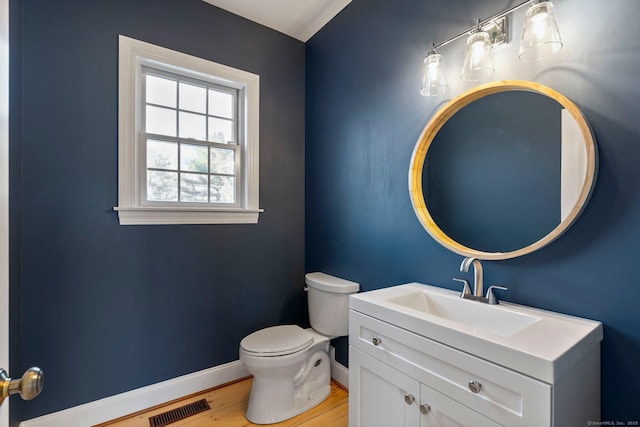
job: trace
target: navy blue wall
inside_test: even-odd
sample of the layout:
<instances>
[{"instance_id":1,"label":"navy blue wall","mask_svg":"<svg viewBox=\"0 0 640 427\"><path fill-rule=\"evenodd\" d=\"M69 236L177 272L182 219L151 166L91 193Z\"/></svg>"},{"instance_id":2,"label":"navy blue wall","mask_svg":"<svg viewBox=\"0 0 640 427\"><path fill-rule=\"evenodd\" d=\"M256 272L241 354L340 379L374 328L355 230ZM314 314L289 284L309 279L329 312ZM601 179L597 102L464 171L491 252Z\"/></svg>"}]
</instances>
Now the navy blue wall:
<instances>
[{"instance_id":1,"label":"navy blue wall","mask_svg":"<svg viewBox=\"0 0 640 427\"><path fill-rule=\"evenodd\" d=\"M21 181L12 182L12 212L19 227L19 242L13 241L12 256L20 257L21 327L17 325L22 356L15 372L36 364L45 370L47 386L39 398L22 406L21 420L48 413L238 359L239 341L251 331L276 323L307 323L303 286L304 264L304 124L305 44L197 0L26 0L12 4L17 28L22 27L22 46L14 42L14 54L22 59L22 75L13 78L14 94L22 87L22 112L15 101L11 113L22 120L14 126L17 142L12 157L12 169L21 170ZM260 136L260 206L265 209L257 225L161 226L120 226L112 207L117 205L117 117L118 33L261 75Z\"/></svg>"},{"instance_id":2,"label":"navy blue wall","mask_svg":"<svg viewBox=\"0 0 640 427\"><path fill-rule=\"evenodd\" d=\"M318 270L360 282L363 291L414 281L457 289L451 278L459 275L460 256L444 249L425 232L413 213L407 187L408 168L414 144L428 120L443 102L469 88L457 78L462 62L464 39L440 50L448 67L449 95L433 99L418 95L422 61L431 42L437 43L473 25L476 18L485 18L514 4L506 0L452 0L445 2L405 0L356 0L307 43L306 166L306 225L307 271ZM485 263L486 282L509 285L505 300L602 321L605 326L602 360L603 420L639 420L637 398L640 392L640 290L637 267L640 254L640 202L638 170L640 155L640 86L637 79L640 66L640 3L636 0L611 0L605 5L596 1L556 0L556 6L565 45L560 53L543 61L528 63L517 61L517 42L495 52L496 79L521 79L537 81L562 92L580 106L590 122L599 143L600 167L598 182L586 211L566 234L543 250L517 259ZM338 341L338 359L346 363L346 339ZM521 29L522 9L513 26L516 40Z\"/></svg>"}]
</instances>

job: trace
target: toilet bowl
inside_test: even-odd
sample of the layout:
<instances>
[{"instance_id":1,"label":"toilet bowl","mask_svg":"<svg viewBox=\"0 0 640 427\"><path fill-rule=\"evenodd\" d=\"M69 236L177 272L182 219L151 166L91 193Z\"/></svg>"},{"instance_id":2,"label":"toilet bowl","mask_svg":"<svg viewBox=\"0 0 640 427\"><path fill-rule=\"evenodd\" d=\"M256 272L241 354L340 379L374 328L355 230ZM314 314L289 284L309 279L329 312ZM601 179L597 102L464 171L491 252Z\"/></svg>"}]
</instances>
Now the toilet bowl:
<instances>
[{"instance_id":1,"label":"toilet bowl","mask_svg":"<svg viewBox=\"0 0 640 427\"><path fill-rule=\"evenodd\" d=\"M327 398L330 393L330 378L329 342L331 338L348 334L348 296L358 291L359 284L322 273L310 273L305 276L307 287L311 328L303 329L296 325L283 325L270 327L254 332L243 339L240 344L240 359L254 378L246 414L248 420L256 424L272 424L291 418L312 408Z\"/></svg>"}]
</instances>

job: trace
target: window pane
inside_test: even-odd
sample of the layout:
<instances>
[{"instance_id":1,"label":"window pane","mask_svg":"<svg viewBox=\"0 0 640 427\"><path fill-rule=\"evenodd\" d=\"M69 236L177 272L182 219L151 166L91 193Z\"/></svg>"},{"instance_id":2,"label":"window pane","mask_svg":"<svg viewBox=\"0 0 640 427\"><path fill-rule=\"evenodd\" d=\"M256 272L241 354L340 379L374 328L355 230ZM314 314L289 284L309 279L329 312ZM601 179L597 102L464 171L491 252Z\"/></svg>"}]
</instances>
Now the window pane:
<instances>
[{"instance_id":1,"label":"window pane","mask_svg":"<svg viewBox=\"0 0 640 427\"><path fill-rule=\"evenodd\" d=\"M207 186L207 175L182 173L181 176L181 201L188 202L207 202L208 197Z\"/></svg>"},{"instance_id":2,"label":"window pane","mask_svg":"<svg viewBox=\"0 0 640 427\"><path fill-rule=\"evenodd\" d=\"M178 201L178 174L175 172L147 171L147 200L154 201Z\"/></svg>"},{"instance_id":3,"label":"window pane","mask_svg":"<svg viewBox=\"0 0 640 427\"><path fill-rule=\"evenodd\" d=\"M211 203L235 203L235 177L211 175L210 179Z\"/></svg>"},{"instance_id":4,"label":"window pane","mask_svg":"<svg viewBox=\"0 0 640 427\"><path fill-rule=\"evenodd\" d=\"M233 111L234 102L234 98L232 94L227 93L213 90L209 89L209 110L208 114L211 115L228 118L230 119L234 118Z\"/></svg>"},{"instance_id":5,"label":"window pane","mask_svg":"<svg viewBox=\"0 0 640 427\"><path fill-rule=\"evenodd\" d=\"M199 140L206 140L206 125L205 116L189 113L181 112L179 113L180 129L179 134L180 138L191 138Z\"/></svg>"},{"instance_id":6,"label":"window pane","mask_svg":"<svg viewBox=\"0 0 640 427\"><path fill-rule=\"evenodd\" d=\"M181 144L180 149L181 158L180 163L180 169L184 171L199 172L208 173L207 153L209 147L189 144Z\"/></svg>"},{"instance_id":7,"label":"window pane","mask_svg":"<svg viewBox=\"0 0 640 427\"><path fill-rule=\"evenodd\" d=\"M202 113L206 113L206 88L181 82L179 89L179 108L183 110L188 110Z\"/></svg>"},{"instance_id":8,"label":"window pane","mask_svg":"<svg viewBox=\"0 0 640 427\"><path fill-rule=\"evenodd\" d=\"M178 143L153 140L147 140L147 168L168 169L177 170L178 160Z\"/></svg>"},{"instance_id":9,"label":"window pane","mask_svg":"<svg viewBox=\"0 0 640 427\"><path fill-rule=\"evenodd\" d=\"M226 143L230 142L235 143L235 138L233 130L233 122L229 120L213 118L209 118L209 134L208 141L218 142L221 143Z\"/></svg>"},{"instance_id":10,"label":"window pane","mask_svg":"<svg viewBox=\"0 0 640 427\"><path fill-rule=\"evenodd\" d=\"M176 117L175 110L151 106L146 106L146 132L161 135L176 136Z\"/></svg>"},{"instance_id":11,"label":"window pane","mask_svg":"<svg viewBox=\"0 0 640 427\"><path fill-rule=\"evenodd\" d=\"M211 172L219 174L235 174L235 150L213 148L213 146L210 150L210 156Z\"/></svg>"},{"instance_id":12,"label":"window pane","mask_svg":"<svg viewBox=\"0 0 640 427\"><path fill-rule=\"evenodd\" d=\"M149 103L157 104L175 108L176 106L177 86L177 82L174 80L154 76L150 75L146 75L146 102Z\"/></svg>"}]
</instances>

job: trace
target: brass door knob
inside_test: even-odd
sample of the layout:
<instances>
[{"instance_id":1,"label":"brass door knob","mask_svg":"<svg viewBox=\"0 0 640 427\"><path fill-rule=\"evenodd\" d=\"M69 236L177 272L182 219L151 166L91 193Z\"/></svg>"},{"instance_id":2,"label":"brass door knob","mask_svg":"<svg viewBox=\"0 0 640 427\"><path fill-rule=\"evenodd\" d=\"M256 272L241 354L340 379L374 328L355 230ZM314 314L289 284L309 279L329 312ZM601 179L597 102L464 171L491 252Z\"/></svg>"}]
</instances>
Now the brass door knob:
<instances>
[{"instance_id":1,"label":"brass door knob","mask_svg":"<svg viewBox=\"0 0 640 427\"><path fill-rule=\"evenodd\" d=\"M42 370L37 367L32 367L27 370L21 379L10 379L4 369L0 369L0 405L6 397L15 394L19 394L25 400L31 400L40 394L44 384L44 375Z\"/></svg>"}]
</instances>

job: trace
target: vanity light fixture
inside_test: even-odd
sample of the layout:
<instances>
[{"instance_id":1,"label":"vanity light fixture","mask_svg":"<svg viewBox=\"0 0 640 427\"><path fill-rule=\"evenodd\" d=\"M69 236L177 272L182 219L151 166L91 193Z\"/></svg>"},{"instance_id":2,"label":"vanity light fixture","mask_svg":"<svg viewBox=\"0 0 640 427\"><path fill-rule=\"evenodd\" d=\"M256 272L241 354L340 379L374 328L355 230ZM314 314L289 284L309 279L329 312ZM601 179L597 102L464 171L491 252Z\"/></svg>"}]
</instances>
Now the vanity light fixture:
<instances>
[{"instance_id":1,"label":"vanity light fixture","mask_svg":"<svg viewBox=\"0 0 640 427\"><path fill-rule=\"evenodd\" d=\"M420 93L424 96L435 96L444 92L448 89L442 56L436 50L464 36L468 37L461 77L464 81L475 81L489 78L494 72L491 49L508 42L507 15L524 6L530 4L525 16L525 21L518 56L520 60L531 60L540 59L558 52L563 46L558 28L554 7L551 1L527 0L489 18L484 20L478 20L476 25L438 44L433 43L429 53L425 59Z\"/></svg>"},{"instance_id":2,"label":"vanity light fixture","mask_svg":"<svg viewBox=\"0 0 640 427\"><path fill-rule=\"evenodd\" d=\"M527 11L525 17L525 22L521 39L518 57L522 60L534 60L543 58L558 52L563 46L558 28L556 17L553 4L549 1L545 1L531 6Z\"/></svg>"},{"instance_id":3,"label":"vanity light fixture","mask_svg":"<svg viewBox=\"0 0 640 427\"><path fill-rule=\"evenodd\" d=\"M432 50L427 56L424 61L424 66L422 76L422 81L420 93L424 96L434 96L445 92L448 88L448 83L446 77L442 55L438 54L432 46Z\"/></svg>"},{"instance_id":4,"label":"vanity light fixture","mask_svg":"<svg viewBox=\"0 0 640 427\"><path fill-rule=\"evenodd\" d=\"M462 80L471 81L483 80L490 77L495 72L491 52L491 43L489 34L481 29L480 20L478 20L476 32L472 33L468 38L466 44L464 63L461 74Z\"/></svg>"}]
</instances>

